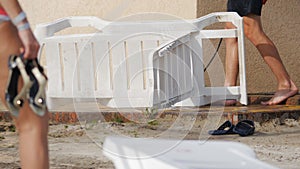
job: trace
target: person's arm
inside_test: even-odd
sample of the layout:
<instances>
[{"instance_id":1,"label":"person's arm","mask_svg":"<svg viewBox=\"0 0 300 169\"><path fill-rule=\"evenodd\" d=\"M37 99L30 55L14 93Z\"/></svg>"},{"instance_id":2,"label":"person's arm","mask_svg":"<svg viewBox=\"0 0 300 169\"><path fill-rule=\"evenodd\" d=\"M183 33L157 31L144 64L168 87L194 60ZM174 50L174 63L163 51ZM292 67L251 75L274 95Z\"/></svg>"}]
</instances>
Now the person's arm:
<instances>
[{"instance_id":1,"label":"person's arm","mask_svg":"<svg viewBox=\"0 0 300 169\"><path fill-rule=\"evenodd\" d=\"M17 0L0 0L0 3L1 5L5 10L11 18L15 18L22 10L22 9Z\"/></svg>"},{"instance_id":2,"label":"person's arm","mask_svg":"<svg viewBox=\"0 0 300 169\"><path fill-rule=\"evenodd\" d=\"M24 18L15 24L15 25L18 29L18 33L21 40L23 44L24 48L19 50L22 50L19 52L23 53L24 51L24 58L27 59L34 59L37 57L37 53L39 48L39 45L30 28L28 23L27 18ZM11 19L13 21L22 11L22 9L18 1L16 0L0 0L0 3Z\"/></svg>"}]
</instances>

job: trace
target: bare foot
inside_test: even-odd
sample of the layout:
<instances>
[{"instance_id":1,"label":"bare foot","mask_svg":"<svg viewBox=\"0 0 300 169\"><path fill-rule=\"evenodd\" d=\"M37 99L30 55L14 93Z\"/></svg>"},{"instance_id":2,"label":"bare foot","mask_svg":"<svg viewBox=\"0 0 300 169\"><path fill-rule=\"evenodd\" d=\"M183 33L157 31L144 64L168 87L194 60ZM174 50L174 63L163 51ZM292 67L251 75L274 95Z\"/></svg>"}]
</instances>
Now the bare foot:
<instances>
[{"instance_id":1,"label":"bare foot","mask_svg":"<svg viewBox=\"0 0 300 169\"><path fill-rule=\"evenodd\" d=\"M265 102L261 102L262 105L275 105L279 104L289 98L297 94L298 93L298 89L293 82L291 82L292 86L290 89L284 89L278 90L270 100Z\"/></svg>"},{"instance_id":2,"label":"bare foot","mask_svg":"<svg viewBox=\"0 0 300 169\"><path fill-rule=\"evenodd\" d=\"M226 101L225 99L224 105L227 106L235 106L237 104L237 100L233 99L227 99Z\"/></svg>"}]
</instances>

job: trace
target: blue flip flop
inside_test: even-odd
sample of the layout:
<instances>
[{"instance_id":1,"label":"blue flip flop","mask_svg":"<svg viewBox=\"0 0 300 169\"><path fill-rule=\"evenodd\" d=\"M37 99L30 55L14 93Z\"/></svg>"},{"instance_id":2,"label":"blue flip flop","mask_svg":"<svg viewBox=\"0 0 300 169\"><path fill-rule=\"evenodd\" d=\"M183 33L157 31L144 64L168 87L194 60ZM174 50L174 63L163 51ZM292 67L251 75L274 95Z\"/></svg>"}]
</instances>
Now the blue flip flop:
<instances>
[{"instance_id":1,"label":"blue flip flop","mask_svg":"<svg viewBox=\"0 0 300 169\"><path fill-rule=\"evenodd\" d=\"M255 126L253 121L249 120L245 120L238 122L234 128L233 127L233 132L234 132L240 135L241 136L246 136L253 135L255 130Z\"/></svg>"},{"instance_id":2,"label":"blue flip flop","mask_svg":"<svg viewBox=\"0 0 300 169\"><path fill-rule=\"evenodd\" d=\"M210 130L208 133L208 134L213 135L218 135L233 134L237 134L232 130L236 127L229 121L225 121L217 130Z\"/></svg>"}]
</instances>

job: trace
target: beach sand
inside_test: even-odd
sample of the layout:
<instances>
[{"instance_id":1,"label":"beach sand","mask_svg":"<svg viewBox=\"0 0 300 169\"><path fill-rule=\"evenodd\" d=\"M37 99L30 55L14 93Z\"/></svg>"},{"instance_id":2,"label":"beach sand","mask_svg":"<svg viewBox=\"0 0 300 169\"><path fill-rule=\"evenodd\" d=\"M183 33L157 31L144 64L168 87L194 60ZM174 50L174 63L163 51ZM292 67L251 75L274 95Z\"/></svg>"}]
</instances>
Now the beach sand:
<instances>
[{"instance_id":1,"label":"beach sand","mask_svg":"<svg viewBox=\"0 0 300 169\"><path fill-rule=\"evenodd\" d=\"M278 119L273 119L260 124L256 123L256 130L253 136L244 137L233 135L211 136L206 134L208 129L213 129L206 126L208 121L194 116L186 116L179 119L166 116L166 117L153 120L147 122L133 123L121 123L120 121L110 122L100 122L73 124L50 124L49 139L50 163L52 169L114 169L113 163L102 154L102 145L106 136L111 135L119 135L130 137L170 138L179 139L188 139L197 140L201 139L216 140L228 140L243 143L251 147L255 152L258 159L280 168L285 169L297 169L300 165L300 120L290 119L286 119L282 122ZM11 122L0 122L0 168L19 168L18 145L18 138L13 125ZM223 120L222 118L217 125L221 124Z\"/></svg>"}]
</instances>

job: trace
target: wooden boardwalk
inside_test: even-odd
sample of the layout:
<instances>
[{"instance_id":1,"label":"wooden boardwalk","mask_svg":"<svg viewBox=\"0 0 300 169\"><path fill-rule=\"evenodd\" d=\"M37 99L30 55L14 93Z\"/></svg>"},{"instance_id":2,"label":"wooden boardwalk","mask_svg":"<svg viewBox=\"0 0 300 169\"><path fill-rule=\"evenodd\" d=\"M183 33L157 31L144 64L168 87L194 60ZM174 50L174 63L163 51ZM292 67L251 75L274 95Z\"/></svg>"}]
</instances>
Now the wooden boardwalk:
<instances>
[{"instance_id":1,"label":"wooden boardwalk","mask_svg":"<svg viewBox=\"0 0 300 169\"><path fill-rule=\"evenodd\" d=\"M300 95L297 95L287 100L284 105L265 106L259 105L260 101L267 100L273 95L249 95L249 101L250 105L245 106L241 105L222 107L224 106L214 106L192 107L174 107L162 110L150 109L113 109L99 106L99 112L95 114L101 114L105 121L114 121L118 120L123 122L134 121L143 118L151 116L151 118L163 118L166 116L172 116L174 119L181 115L197 115L195 116L219 115L223 116L234 122L239 120L246 119L251 119L260 122L266 121L271 119L278 118L281 120L288 119L288 118L299 119L300 115ZM50 123L78 123L78 112L80 112L80 116L89 116L92 114L88 111L91 104L89 103L83 103L80 105L76 105L76 107L80 107L78 111L56 111L50 112ZM7 109L0 103L0 120L9 121L11 120L11 116ZM65 109L70 109L74 104L65 105ZM91 105L94 106L95 102Z\"/></svg>"}]
</instances>

